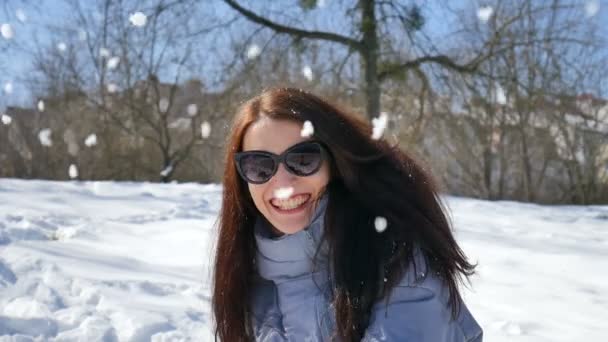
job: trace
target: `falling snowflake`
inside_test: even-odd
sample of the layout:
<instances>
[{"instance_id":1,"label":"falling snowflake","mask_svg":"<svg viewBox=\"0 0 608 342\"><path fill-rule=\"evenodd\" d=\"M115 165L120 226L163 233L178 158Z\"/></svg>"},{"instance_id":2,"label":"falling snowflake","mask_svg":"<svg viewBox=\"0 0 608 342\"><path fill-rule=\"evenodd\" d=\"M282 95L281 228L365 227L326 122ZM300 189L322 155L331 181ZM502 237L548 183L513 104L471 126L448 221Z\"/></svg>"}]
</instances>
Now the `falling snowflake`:
<instances>
[{"instance_id":1,"label":"falling snowflake","mask_svg":"<svg viewBox=\"0 0 608 342\"><path fill-rule=\"evenodd\" d=\"M81 29L79 31L78 37L80 41L86 41L88 36L87 32L85 30Z\"/></svg>"},{"instance_id":2,"label":"falling snowflake","mask_svg":"<svg viewBox=\"0 0 608 342\"><path fill-rule=\"evenodd\" d=\"M483 6L478 9L477 14L478 19L483 22L487 22L491 17L493 13L494 9L490 6Z\"/></svg>"},{"instance_id":3,"label":"falling snowflake","mask_svg":"<svg viewBox=\"0 0 608 342\"><path fill-rule=\"evenodd\" d=\"M574 155L576 162L577 160L579 164L583 164L584 165L586 158L586 156L583 150L579 149L578 148Z\"/></svg>"},{"instance_id":4,"label":"falling snowflake","mask_svg":"<svg viewBox=\"0 0 608 342\"><path fill-rule=\"evenodd\" d=\"M129 18L129 20L133 26L140 27L142 27L146 25L147 21L147 17L144 13L140 12L136 12L132 14L131 14Z\"/></svg>"},{"instance_id":5,"label":"falling snowflake","mask_svg":"<svg viewBox=\"0 0 608 342\"><path fill-rule=\"evenodd\" d=\"M15 14L17 18L20 22L25 23L27 21L27 17L25 13L22 9L17 9L15 12Z\"/></svg>"},{"instance_id":6,"label":"falling snowflake","mask_svg":"<svg viewBox=\"0 0 608 342\"><path fill-rule=\"evenodd\" d=\"M12 118L9 116L5 114L2 114L1 116L1 120L3 124L8 125L12 122Z\"/></svg>"},{"instance_id":7,"label":"falling snowflake","mask_svg":"<svg viewBox=\"0 0 608 342\"><path fill-rule=\"evenodd\" d=\"M282 199L287 199L293 194L294 190L294 188L292 187L282 187L275 190L274 193L275 198Z\"/></svg>"},{"instance_id":8,"label":"falling snowflake","mask_svg":"<svg viewBox=\"0 0 608 342\"><path fill-rule=\"evenodd\" d=\"M161 98L159 102L159 110L163 113L164 113L168 110L169 106L169 100L165 98Z\"/></svg>"},{"instance_id":9,"label":"falling snowflake","mask_svg":"<svg viewBox=\"0 0 608 342\"><path fill-rule=\"evenodd\" d=\"M4 86L4 92L8 94L11 94L13 91L13 87L12 82L6 82Z\"/></svg>"},{"instance_id":10,"label":"falling snowflake","mask_svg":"<svg viewBox=\"0 0 608 342\"><path fill-rule=\"evenodd\" d=\"M174 129L181 130L185 130L191 127L191 122L193 121L189 118L187 118L181 117L169 123L168 126L169 128Z\"/></svg>"},{"instance_id":11,"label":"falling snowflake","mask_svg":"<svg viewBox=\"0 0 608 342\"><path fill-rule=\"evenodd\" d=\"M91 147L96 145L97 143L97 139L96 134L90 134L85 140L84 142L87 147Z\"/></svg>"},{"instance_id":12,"label":"falling snowflake","mask_svg":"<svg viewBox=\"0 0 608 342\"><path fill-rule=\"evenodd\" d=\"M61 42L57 44L57 49L62 52L63 52L67 49L67 45L65 43Z\"/></svg>"},{"instance_id":13,"label":"falling snowflake","mask_svg":"<svg viewBox=\"0 0 608 342\"><path fill-rule=\"evenodd\" d=\"M303 125L303 127L301 131L301 137L307 138L308 137L312 136L314 132L314 128L311 122L307 120L306 120Z\"/></svg>"},{"instance_id":14,"label":"falling snowflake","mask_svg":"<svg viewBox=\"0 0 608 342\"><path fill-rule=\"evenodd\" d=\"M382 217L383 216L379 216L375 218L374 223L375 228L378 233L381 233L385 231L387 227L387 222L386 218Z\"/></svg>"},{"instance_id":15,"label":"falling snowflake","mask_svg":"<svg viewBox=\"0 0 608 342\"><path fill-rule=\"evenodd\" d=\"M381 138L387 125L388 121L388 114L384 112L381 112L379 117L376 118L372 118L373 131L372 134L372 139L377 140Z\"/></svg>"},{"instance_id":16,"label":"falling snowflake","mask_svg":"<svg viewBox=\"0 0 608 342\"><path fill-rule=\"evenodd\" d=\"M102 58L106 58L110 56L110 52L107 48L103 47L99 49L99 54Z\"/></svg>"},{"instance_id":17,"label":"falling snowflake","mask_svg":"<svg viewBox=\"0 0 608 342\"><path fill-rule=\"evenodd\" d=\"M559 129L556 125L552 124L549 128L549 132L552 137L557 137L559 133Z\"/></svg>"},{"instance_id":18,"label":"falling snowflake","mask_svg":"<svg viewBox=\"0 0 608 342\"><path fill-rule=\"evenodd\" d=\"M107 64L107 68L110 70L111 70L115 69L118 65L120 61L120 57L112 57L108 60Z\"/></svg>"},{"instance_id":19,"label":"falling snowflake","mask_svg":"<svg viewBox=\"0 0 608 342\"><path fill-rule=\"evenodd\" d=\"M196 104L189 104L187 107L187 112L189 116L195 116L197 114L198 110L198 108Z\"/></svg>"},{"instance_id":20,"label":"falling snowflake","mask_svg":"<svg viewBox=\"0 0 608 342\"><path fill-rule=\"evenodd\" d=\"M172 172L173 168L174 167L170 164L160 172L160 174L161 176L166 177Z\"/></svg>"},{"instance_id":21,"label":"falling snowflake","mask_svg":"<svg viewBox=\"0 0 608 342\"><path fill-rule=\"evenodd\" d=\"M69 167L68 174L69 172L69 177L73 179L78 177L78 170L76 166L77 165L71 164Z\"/></svg>"},{"instance_id":22,"label":"falling snowflake","mask_svg":"<svg viewBox=\"0 0 608 342\"><path fill-rule=\"evenodd\" d=\"M587 18L592 17L596 15L599 12L600 8L600 1L598 0L588 0L585 5L585 11Z\"/></svg>"},{"instance_id":23,"label":"falling snowflake","mask_svg":"<svg viewBox=\"0 0 608 342\"><path fill-rule=\"evenodd\" d=\"M37 109L38 107L39 112L44 112L45 108L45 104L43 100L39 100L37 104Z\"/></svg>"},{"instance_id":24,"label":"falling snowflake","mask_svg":"<svg viewBox=\"0 0 608 342\"><path fill-rule=\"evenodd\" d=\"M326 1L324 0L318 0L317 3L317 8L325 8L326 6Z\"/></svg>"},{"instance_id":25,"label":"falling snowflake","mask_svg":"<svg viewBox=\"0 0 608 342\"><path fill-rule=\"evenodd\" d=\"M306 66L302 69L302 73L305 78L309 81L312 81L313 79L313 74L312 70L310 66Z\"/></svg>"},{"instance_id":26,"label":"falling snowflake","mask_svg":"<svg viewBox=\"0 0 608 342\"><path fill-rule=\"evenodd\" d=\"M48 128L41 130L38 135L40 141L43 146L48 146L48 147L52 146L51 135L51 130Z\"/></svg>"},{"instance_id":27,"label":"falling snowflake","mask_svg":"<svg viewBox=\"0 0 608 342\"><path fill-rule=\"evenodd\" d=\"M497 87L495 91L495 94L496 102L501 105L506 105L507 102L506 95L503 88L499 85L497 85Z\"/></svg>"},{"instance_id":28,"label":"falling snowflake","mask_svg":"<svg viewBox=\"0 0 608 342\"><path fill-rule=\"evenodd\" d=\"M210 136L211 128L209 122L205 121L201 124L201 134L202 138L206 139L207 138Z\"/></svg>"},{"instance_id":29,"label":"falling snowflake","mask_svg":"<svg viewBox=\"0 0 608 342\"><path fill-rule=\"evenodd\" d=\"M118 86L117 85L113 83L109 83L107 86L107 89L109 93L114 93L118 90Z\"/></svg>"},{"instance_id":30,"label":"falling snowflake","mask_svg":"<svg viewBox=\"0 0 608 342\"><path fill-rule=\"evenodd\" d=\"M0 27L0 32L4 39L8 39L6 40L13 38L14 34L13 30L10 24L6 23L3 23Z\"/></svg>"},{"instance_id":31,"label":"falling snowflake","mask_svg":"<svg viewBox=\"0 0 608 342\"><path fill-rule=\"evenodd\" d=\"M254 59L258 57L260 55L261 51L260 47L258 45L254 44L253 44L249 46L247 52L247 58L250 59Z\"/></svg>"}]
</instances>

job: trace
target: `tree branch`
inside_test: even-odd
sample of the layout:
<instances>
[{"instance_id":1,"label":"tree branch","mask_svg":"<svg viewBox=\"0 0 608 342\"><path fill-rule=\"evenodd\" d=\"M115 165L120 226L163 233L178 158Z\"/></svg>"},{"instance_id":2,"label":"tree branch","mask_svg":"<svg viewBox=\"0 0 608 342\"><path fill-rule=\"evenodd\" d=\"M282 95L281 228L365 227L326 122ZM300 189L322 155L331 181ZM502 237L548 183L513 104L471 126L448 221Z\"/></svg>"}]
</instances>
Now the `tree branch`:
<instances>
[{"instance_id":1,"label":"tree branch","mask_svg":"<svg viewBox=\"0 0 608 342\"><path fill-rule=\"evenodd\" d=\"M364 48L361 42L346 36L343 36L335 33L319 31L310 31L279 24L261 16L243 7L234 0L224 0L225 3L251 21L269 28L279 33L294 35L300 38L306 38L330 41L342 44L350 47L356 50L360 51Z\"/></svg>"},{"instance_id":2,"label":"tree branch","mask_svg":"<svg viewBox=\"0 0 608 342\"><path fill-rule=\"evenodd\" d=\"M381 71L378 76L381 81L400 71L419 67L423 64L428 63L434 63L453 70L463 73L475 72L477 68L485 58L476 58L470 62L465 64L459 64L446 55L437 55L433 56L425 56L400 64L393 64Z\"/></svg>"}]
</instances>

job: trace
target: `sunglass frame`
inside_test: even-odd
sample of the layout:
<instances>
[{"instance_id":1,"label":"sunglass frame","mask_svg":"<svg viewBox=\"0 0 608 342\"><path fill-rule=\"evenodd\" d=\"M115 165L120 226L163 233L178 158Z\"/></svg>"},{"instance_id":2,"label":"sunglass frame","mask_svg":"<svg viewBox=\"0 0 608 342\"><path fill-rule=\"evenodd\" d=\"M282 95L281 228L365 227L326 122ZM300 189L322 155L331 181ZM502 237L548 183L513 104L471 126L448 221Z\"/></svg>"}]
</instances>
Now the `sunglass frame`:
<instances>
[{"instance_id":1,"label":"sunglass frame","mask_svg":"<svg viewBox=\"0 0 608 342\"><path fill-rule=\"evenodd\" d=\"M306 177L315 174L321 167L326 154L326 150L324 146L321 142L308 140L295 144L287 149L279 155L267 151L255 150L239 152L235 153L234 158L237 170L242 179L249 183L256 184L263 184L269 181L277 172L279 164L283 163L287 171L299 177ZM287 163L287 155L295 149L309 144L318 146L320 153L320 161L313 171L305 174L300 174L293 170ZM260 155L271 158L275 164L269 177L263 181L256 182L246 177L245 173L241 167L241 159L253 155Z\"/></svg>"}]
</instances>

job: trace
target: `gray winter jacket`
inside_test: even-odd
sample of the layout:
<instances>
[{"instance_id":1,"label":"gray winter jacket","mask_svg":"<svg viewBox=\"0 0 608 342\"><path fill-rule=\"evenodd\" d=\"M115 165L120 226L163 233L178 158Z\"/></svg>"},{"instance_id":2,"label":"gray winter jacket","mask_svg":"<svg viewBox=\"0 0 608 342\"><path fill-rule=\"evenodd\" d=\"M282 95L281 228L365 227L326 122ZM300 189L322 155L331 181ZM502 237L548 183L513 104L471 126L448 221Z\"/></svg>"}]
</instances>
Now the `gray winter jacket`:
<instances>
[{"instance_id":1,"label":"gray winter jacket","mask_svg":"<svg viewBox=\"0 0 608 342\"><path fill-rule=\"evenodd\" d=\"M309 227L295 234L272 238L269 234L268 222L264 219L258 219L255 226L255 233L258 250L256 260L259 276L254 287L252 300L253 324L256 341L274 342L279 341L330 341L335 324L335 320L327 272L329 268L326 251L322 251L314 268L312 261L323 230L323 218L328 198L326 194L320 201ZM369 324L362 341L453 342L482 342L482 330L463 302L457 320L451 320L451 311L447 304L447 290L431 271L425 276L427 266L419 249L415 254L416 272L410 267L400 282L390 293L388 304L384 298L374 305Z\"/></svg>"}]
</instances>

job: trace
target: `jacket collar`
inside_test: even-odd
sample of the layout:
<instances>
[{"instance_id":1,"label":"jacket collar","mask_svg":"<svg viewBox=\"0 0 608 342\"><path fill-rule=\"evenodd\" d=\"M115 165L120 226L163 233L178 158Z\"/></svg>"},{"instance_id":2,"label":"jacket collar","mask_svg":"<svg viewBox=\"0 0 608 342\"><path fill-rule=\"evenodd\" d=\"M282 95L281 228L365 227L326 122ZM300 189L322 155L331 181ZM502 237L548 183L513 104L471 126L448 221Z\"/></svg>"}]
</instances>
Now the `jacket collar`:
<instances>
[{"instance_id":1,"label":"jacket collar","mask_svg":"<svg viewBox=\"0 0 608 342\"><path fill-rule=\"evenodd\" d=\"M256 264L261 277L279 283L307 274L320 271L326 271L327 265L326 249L322 250L317 259L318 263L314 265L313 260L323 234L325 214L329 195L325 193L321 197L313 213L310 224L302 230L294 234L287 234L274 239L270 233L270 224L261 214L256 220L254 230L257 247Z\"/></svg>"}]
</instances>

